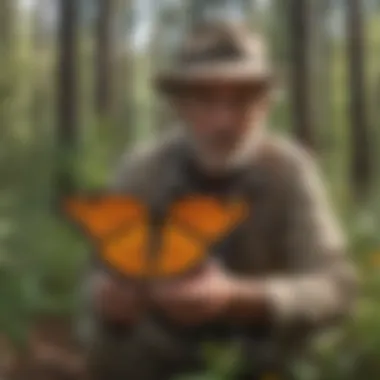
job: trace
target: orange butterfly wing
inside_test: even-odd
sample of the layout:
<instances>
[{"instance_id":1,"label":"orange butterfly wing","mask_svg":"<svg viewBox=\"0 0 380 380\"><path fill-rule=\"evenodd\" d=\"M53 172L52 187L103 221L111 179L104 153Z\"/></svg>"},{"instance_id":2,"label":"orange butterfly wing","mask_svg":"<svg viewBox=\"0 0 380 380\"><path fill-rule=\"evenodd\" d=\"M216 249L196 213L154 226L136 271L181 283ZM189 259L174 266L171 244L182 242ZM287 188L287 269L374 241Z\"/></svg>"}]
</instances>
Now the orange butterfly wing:
<instances>
[{"instance_id":1,"label":"orange butterfly wing","mask_svg":"<svg viewBox=\"0 0 380 380\"><path fill-rule=\"evenodd\" d=\"M107 196L93 199L87 198L75 198L67 200L64 205L66 213L89 233L98 243L98 247L100 258L111 267L126 275L139 277L146 274L146 256L148 237L148 232L147 211L143 204L131 197L119 196Z\"/></svg>"},{"instance_id":2,"label":"orange butterfly wing","mask_svg":"<svg viewBox=\"0 0 380 380\"><path fill-rule=\"evenodd\" d=\"M237 202L226 205L224 205L213 198L203 197L193 197L177 203L172 208L171 215L182 224L193 230L195 232L203 236L210 241L216 241L228 232L247 216L248 210L246 204L242 202Z\"/></svg>"},{"instance_id":3,"label":"orange butterfly wing","mask_svg":"<svg viewBox=\"0 0 380 380\"><path fill-rule=\"evenodd\" d=\"M101 252L102 258L109 266L117 270L124 275L135 277L145 277L149 275L149 268L147 260L147 254L149 247L149 233L147 221L139 221L117 237L114 237L108 241L102 244L102 248Z\"/></svg>"},{"instance_id":4,"label":"orange butterfly wing","mask_svg":"<svg viewBox=\"0 0 380 380\"><path fill-rule=\"evenodd\" d=\"M163 244L158 255L159 260L156 269L157 271L156 276L168 276L182 273L190 269L205 259L210 245L228 233L234 227L247 216L248 210L245 204L241 202L236 203L226 206L212 198L202 197L192 197L176 203L172 206L170 214L170 219L163 232Z\"/></svg>"},{"instance_id":5,"label":"orange butterfly wing","mask_svg":"<svg viewBox=\"0 0 380 380\"><path fill-rule=\"evenodd\" d=\"M183 273L190 269L203 260L205 256L205 251L204 242L200 239L193 236L176 224L170 221L163 229L163 236L161 249L159 249L157 263L155 267L156 272L155 277L166 277Z\"/></svg>"},{"instance_id":6,"label":"orange butterfly wing","mask_svg":"<svg viewBox=\"0 0 380 380\"><path fill-rule=\"evenodd\" d=\"M108 235L122 226L130 223L134 223L139 220L146 217L146 210L143 204L132 198L121 196L109 196L92 199L81 197L69 199L64 203L64 212L88 231L93 238L102 240Z\"/></svg>"}]
</instances>

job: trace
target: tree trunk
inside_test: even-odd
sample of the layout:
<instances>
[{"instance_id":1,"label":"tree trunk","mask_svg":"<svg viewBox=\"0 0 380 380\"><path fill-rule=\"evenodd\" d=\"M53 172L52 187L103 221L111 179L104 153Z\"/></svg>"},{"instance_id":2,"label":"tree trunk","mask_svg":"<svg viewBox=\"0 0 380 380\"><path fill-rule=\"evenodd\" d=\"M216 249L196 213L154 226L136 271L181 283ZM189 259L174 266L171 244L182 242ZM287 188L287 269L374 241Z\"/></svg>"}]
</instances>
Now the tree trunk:
<instances>
[{"instance_id":1,"label":"tree trunk","mask_svg":"<svg viewBox=\"0 0 380 380\"><path fill-rule=\"evenodd\" d=\"M327 23L331 7L331 0L320 0L314 3L315 10L314 29L314 76L313 80L315 88L314 93L316 97L315 114L315 123L321 143L321 148L328 150L331 146L331 142L334 143L334 132L333 117L332 113L333 109L332 105L334 100L332 95L333 91L332 85L333 81L332 70L333 65L332 58L333 49L331 32Z\"/></svg>"},{"instance_id":2,"label":"tree trunk","mask_svg":"<svg viewBox=\"0 0 380 380\"><path fill-rule=\"evenodd\" d=\"M289 28L291 35L290 39L292 68L291 77L293 105L293 113L295 134L301 143L311 149L315 148L316 143L314 134L315 128L314 126L312 90L312 10L310 0L290 0L289 14Z\"/></svg>"},{"instance_id":3,"label":"tree trunk","mask_svg":"<svg viewBox=\"0 0 380 380\"><path fill-rule=\"evenodd\" d=\"M9 49L14 41L14 33L16 5L16 0L2 0L0 3L0 29L1 49Z\"/></svg>"},{"instance_id":4,"label":"tree trunk","mask_svg":"<svg viewBox=\"0 0 380 380\"><path fill-rule=\"evenodd\" d=\"M163 1L156 0L154 11L154 16L152 40L150 42L151 68L150 66L151 71L164 69L169 64L172 47L171 34L175 31L170 29L172 19L179 16L171 14L172 10L169 5L165 5ZM152 120L153 132L158 135L163 133L172 127L172 119L166 103L160 99L154 98L150 106L152 113ZM180 31L176 29L175 33L180 33Z\"/></svg>"},{"instance_id":5,"label":"tree trunk","mask_svg":"<svg viewBox=\"0 0 380 380\"><path fill-rule=\"evenodd\" d=\"M290 6L289 1L271 1L268 7L268 12L263 28L266 32L267 37L271 40L271 44L273 47L273 58L282 69L289 61L289 49L290 37L287 33L288 29L287 14L291 11L289 11ZM260 19L256 21L260 23Z\"/></svg>"},{"instance_id":6,"label":"tree trunk","mask_svg":"<svg viewBox=\"0 0 380 380\"><path fill-rule=\"evenodd\" d=\"M78 101L77 94L78 96L77 85L78 81L77 72L77 64L76 59L78 55L77 50L78 5L76 0L60 0L59 5L60 24L59 31L58 89L58 98L57 123L58 127L57 140L60 157L58 177L59 193L66 193L73 190L73 185L71 169L69 162L76 144L78 127L78 112L77 107Z\"/></svg>"},{"instance_id":7,"label":"tree trunk","mask_svg":"<svg viewBox=\"0 0 380 380\"><path fill-rule=\"evenodd\" d=\"M347 21L348 43L349 69L349 83L351 99L350 104L351 130L351 178L354 196L359 198L367 190L370 182L371 172L370 141L368 116L366 106L364 61L363 30L363 13L362 2L359 0L347 0Z\"/></svg>"},{"instance_id":8,"label":"tree trunk","mask_svg":"<svg viewBox=\"0 0 380 380\"><path fill-rule=\"evenodd\" d=\"M134 133L133 128L136 128L135 113L135 82L134 78L135 66L134 54L132 45L133 39L133 24L134 20L133 5L133 1L129 0L116 0L117 9L116 14L116 29L117 33L116 38L117 44L116 49L119 53L117 57L115 55L116 65L117 81L115 81L113 90L115 94L112 102L115 109L113 113L116 137L115 144L115 157L119 158L120 151L125 149L125 145L133 139Z\"/></svg>"},{"instance_id":9,"label":"tree trunk","mask_svg":"<svg viewBox=\"0 0 380 380\"><path fill-rule=\"evenodd\" d=\"M14 0L4 0L0 2L0 54L1 60L0 83L0 140L4 141L6 136L11 135L14 123L14 119L13 115L14 111L15 81L15 46L17 42L15 30L15 19L16 15L15 2Z\"/></svg>"},{"instance_id":10,"label":"tree trunk","mask_svg":"<svg viewBox=\"0 0 380 380\"><path fill-rule=\"evenodd\" d=\"M42 60L39 60L38 64L34 73L33 82L33 93L31 101L31 116L33 123L33 127L39 142L41 138L46 130L45 116L48 114L46 106L51 98L48 93L51 88L50 82L48 76L52 75L51 70L48 69ZM48 34L43 26L43 14L46 4L46 0L36 0L34 9L32 31L33 29L33 47L34 53L38 56L42 56L47 49L51 49L53 47L49 45L51 41L47 37Z\"/></svg>"},{"instance_id":11,"label":"tree trunk","mask_svg":"<svg viewBox=\"0 0 380 380\"><path fill-rule=\"evenodd\" d=\"M51 34L48 27L46 25L44 18L46 18L46 9L48 9L49 5L46 0L35 0L33 19L33 41L35 49L41 49L46 47L51 41Z\"/></svg>"},{"instance_id":12,"label":"tree trunk","mask_svg":"<svg viewBox=\"0 0 380 380\"><path fill-rule=\"evenodd\" d=\"M113 30L115 11L115 0L99 0L97 27L97 48L96 63L97 67L96 74L96 108L99 116L103 118L107 118L111 116L112 112L113 96L113 79L112 75L114 67L113 34Z\"/></svg>"}]
</instances>

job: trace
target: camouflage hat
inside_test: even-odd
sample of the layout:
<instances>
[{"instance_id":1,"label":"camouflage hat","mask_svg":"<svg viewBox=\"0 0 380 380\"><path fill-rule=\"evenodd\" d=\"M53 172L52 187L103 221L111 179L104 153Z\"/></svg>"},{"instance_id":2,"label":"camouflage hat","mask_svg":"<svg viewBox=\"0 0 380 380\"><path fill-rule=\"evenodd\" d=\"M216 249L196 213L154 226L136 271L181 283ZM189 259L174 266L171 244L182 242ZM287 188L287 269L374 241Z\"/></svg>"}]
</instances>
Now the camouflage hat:
<instances>
[{"instance_id":1,"label":"camouflage hat","mask_svg":"<svg viewBox=\"0 0 380 380\"><path fill-rule=\"evenodd\" d=\"M241 83L247 85L268 85L273 81L272 72L265 43L260 35L251 32L248 27L243 24L239 24L223 22L215 22L201 25L194 30L185 41L175 58L173 67L168 70L158 73L155 79L155 84L160 92L175 92L182 88L201 83Z\"/></svg>"}]
</instances>

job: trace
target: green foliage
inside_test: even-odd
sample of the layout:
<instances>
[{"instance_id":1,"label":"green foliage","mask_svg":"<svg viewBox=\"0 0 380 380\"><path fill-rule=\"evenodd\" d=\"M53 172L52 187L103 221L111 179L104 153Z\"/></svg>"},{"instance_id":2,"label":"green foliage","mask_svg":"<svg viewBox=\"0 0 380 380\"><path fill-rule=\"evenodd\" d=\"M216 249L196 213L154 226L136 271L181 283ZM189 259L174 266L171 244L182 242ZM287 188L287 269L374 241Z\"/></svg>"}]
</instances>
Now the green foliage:
<instances>
[{"instance_id":1,"label":"green foliage","mask_svg":"<svg viewBox=\"0 0 380 380\"><path fill-rule=\"evenodd\" d=\"M204 373L188 376L182 376L177 380L227 380L232 379L237 375L237 371L241 365L241 358L239 352L239 346L233 344L224 346L211 343L203 345L203 357L205 361L207 369Z\"/></svg>"}]
</instances>

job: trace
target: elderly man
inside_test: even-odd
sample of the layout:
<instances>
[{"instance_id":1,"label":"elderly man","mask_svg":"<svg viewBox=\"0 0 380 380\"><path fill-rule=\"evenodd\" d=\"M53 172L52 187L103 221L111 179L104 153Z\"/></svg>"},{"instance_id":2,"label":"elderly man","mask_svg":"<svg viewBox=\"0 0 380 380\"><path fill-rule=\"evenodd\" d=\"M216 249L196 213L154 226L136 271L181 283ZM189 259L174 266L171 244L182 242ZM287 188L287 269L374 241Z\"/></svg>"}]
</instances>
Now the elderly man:
<instances>
[{"instance_id":1,"label":"elderly man","mask_svg":"<svg viewBox=\"0 0 380 380\"><path fill-rule=\"evenodd\" d=\"M157 76L155 86L176 111L180 122L173 133L150 145L128 154L117 173L112 189L130 194L137 194L151 204L174 196L174 189L185 189L219 198L242 194L250 201L251 215L230 237L211 252L208 261L192 275L155 284L147 290L147 297L142 297L137 284L113 277L100 268L93 268L90 299L95 322L89 353L89 362L93 379L168 380L179 374L197 372L202 369L201 345L205 342L238 342L244 362L237 379L258 379L269 370L283 373L304 345L310 334L349 312L355 291L355 276L345 252L344 241L329 205L314 162L309 154L296 144L269 133L266 122L270 106L273 79L263 42L259 35L252 35L244 26L226 23L212 23L198 27L188 38L177 57L174 68Z\"/></svg>"}]
</instances>

